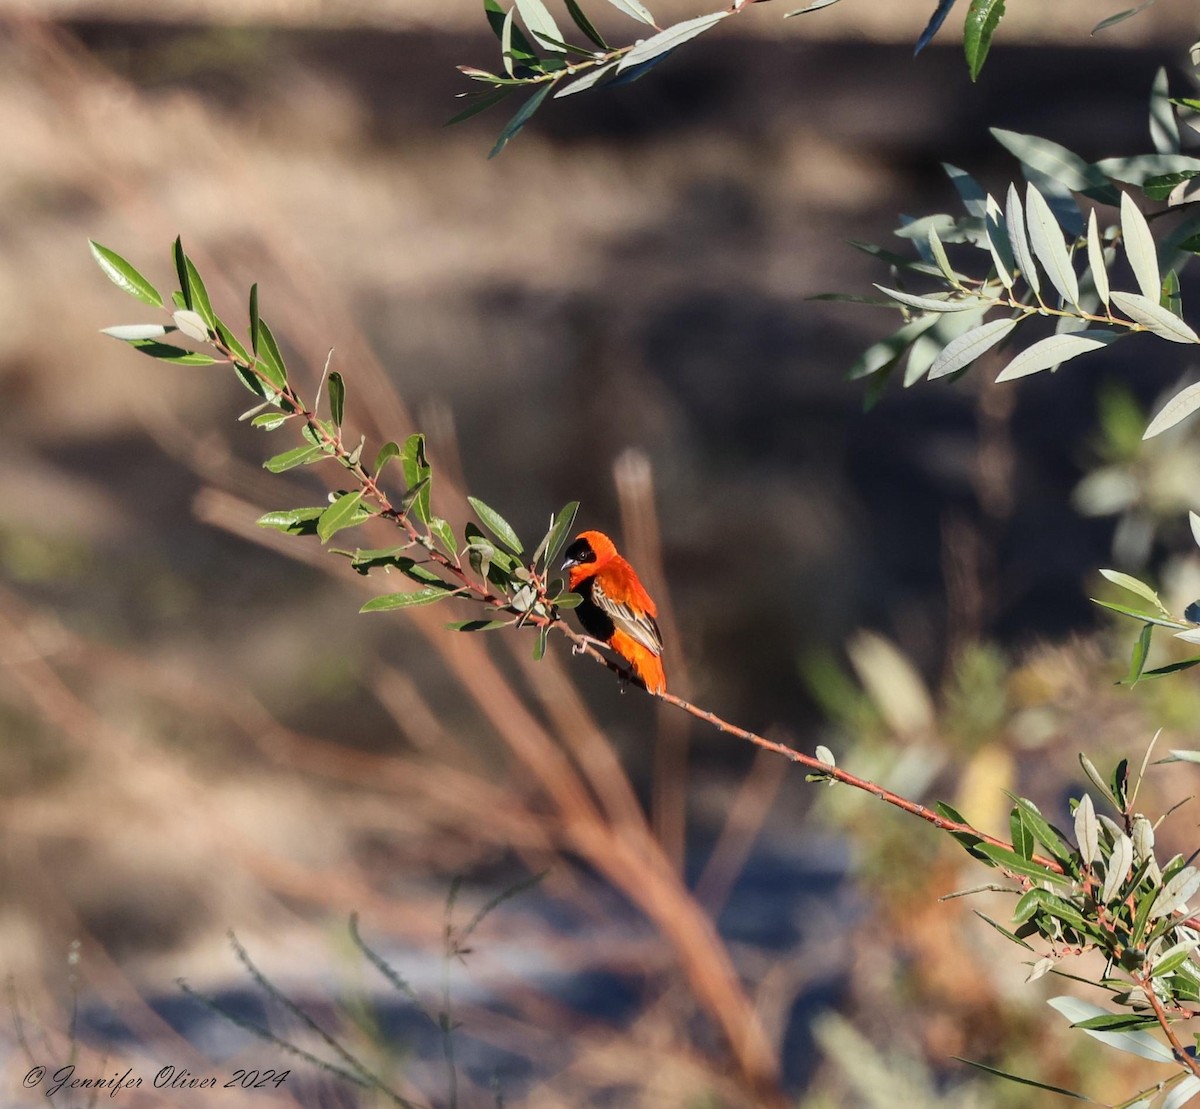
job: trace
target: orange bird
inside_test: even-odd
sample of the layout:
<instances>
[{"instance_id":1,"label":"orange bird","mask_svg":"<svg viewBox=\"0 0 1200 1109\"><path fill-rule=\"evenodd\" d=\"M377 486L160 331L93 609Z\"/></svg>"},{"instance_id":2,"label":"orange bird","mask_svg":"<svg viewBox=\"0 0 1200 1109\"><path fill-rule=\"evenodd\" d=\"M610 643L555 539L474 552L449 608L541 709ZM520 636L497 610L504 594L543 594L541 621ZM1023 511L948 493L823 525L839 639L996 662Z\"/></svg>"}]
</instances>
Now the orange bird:
<instances>
[{"instance_id":1,"label":"orange bird","mask_svg":"<svg viewBox=\"0 0 1200 1109\"><path fill-rule=\"evenodd\" d=\"M611 539L597 531L587 531L580 534L566 550L562 568L569 571L569 589L584 596L576 611L587 635L604 643L629 663L637 677L648 691L655 694L665 692L666 680L660 657L663 647L661 633L656 622L657 609L632 566L618 553Z\"/></svg>"}]
</instances>

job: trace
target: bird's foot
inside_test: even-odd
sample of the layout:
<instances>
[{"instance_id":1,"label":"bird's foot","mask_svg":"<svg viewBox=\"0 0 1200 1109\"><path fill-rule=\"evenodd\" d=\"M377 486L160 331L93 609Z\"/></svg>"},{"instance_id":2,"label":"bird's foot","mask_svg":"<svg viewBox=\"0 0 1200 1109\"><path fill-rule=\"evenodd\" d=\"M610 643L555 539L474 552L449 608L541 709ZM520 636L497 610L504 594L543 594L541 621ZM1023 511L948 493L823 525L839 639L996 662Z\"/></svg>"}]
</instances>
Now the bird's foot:
<instances>
[{"instance_id":1,"label":"bird's foot","mask_svg":"<svg viewBox=\"0 0 1200 1109\"><path fill-rule=\"evenodd\" d=\"M584 635L579 637L574 643L572 647L572 653L576 655L582 654L590 648L601 648L607 646L604 642L593 637Z\"/></svg>"}]
</instances>

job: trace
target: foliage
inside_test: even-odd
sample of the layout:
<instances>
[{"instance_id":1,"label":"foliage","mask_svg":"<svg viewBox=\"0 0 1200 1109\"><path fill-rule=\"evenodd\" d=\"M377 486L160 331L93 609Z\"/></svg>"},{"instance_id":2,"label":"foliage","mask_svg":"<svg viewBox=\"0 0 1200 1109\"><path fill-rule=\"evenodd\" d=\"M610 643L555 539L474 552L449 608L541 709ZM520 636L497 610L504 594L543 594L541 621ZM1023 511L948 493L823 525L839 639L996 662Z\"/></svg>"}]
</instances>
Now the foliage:
<instances>
[{"instance_id":1,"label":"foliage","mask_svg":"<svg viewBox=\"0 0 1200 1109\"><path fill-rule=\"evenodd\" d=\"M565 35L546 0L516 0L507 10L500 0L483 0L484 14L500 45L502 74L469 65L459 65L459 72L486 87L478 91L458 94L470 103L447 123L459 123L501 103L521 90L531 93L502 130L488 156L497 156L530 120L548 98L558 99L596 88L613 88L639 80L676 50L759 0L734 0L729 7L662 27L641 0L606 0L613 7L641 28L651 28L654 34L624 45L611 45L577 0L561 0L574 29ZM1005 0L969 0L963 28L963 49L971 80L976 80L986 60L995 33L1005 13ZM940 0L916 43L916 54L935 38L956 0ZM1092 33L1114 25L1150 6L1155 0L1147 0L1135 8L1116 13L1097 24ZM817 0L786 14L785 18L808 14L831 6L839 0Z\"/></svg>"},{"instance_id":2,"label":"foliage","mask_svg":"<svg viewBox=\"0 0 1200 1109\"><path fill-rule=\"evenodd\" d=\"M961 216L939 213L903 221L896 234L913 245L914 259L868 243L853 244L890 266L890 283L875 285L886 299L866 302L899 308L903 325L860 355L849 376L868 379L868 397L873 402L903 363L902 382L906 388L921 380L960 376L987 354L1020 338L1034 340L1007 357L995 380L1005 382L1050 370L1141 332L1175 344L1196 345L1200 337L1183 316L1179 275L1200 250L1200 218L1193 206L1200 159L1180 153L1180 131L1169 105L1164 116L1165 75L1160 73L1150 109L1157 152L1089 163L1063 146L1035 136L995 130L992 135L1020 160L1026 181L1024 191L1010 183L1003 205L959 167L944 166L965 209ZM1200 385L1187 385L1165 402L1143 433L1148 440L1179 423L1200 408ZM1167 209L1151 218L1183 213L1158 244L1139 203L1123 185L1132 185L1147 199L1167 202ZM1116 208L1120 219L1097 215ZM824 299L865 299L827 295ZM1079 199L1088 201L1086 218Z\"/></svg>"}]
</instances>

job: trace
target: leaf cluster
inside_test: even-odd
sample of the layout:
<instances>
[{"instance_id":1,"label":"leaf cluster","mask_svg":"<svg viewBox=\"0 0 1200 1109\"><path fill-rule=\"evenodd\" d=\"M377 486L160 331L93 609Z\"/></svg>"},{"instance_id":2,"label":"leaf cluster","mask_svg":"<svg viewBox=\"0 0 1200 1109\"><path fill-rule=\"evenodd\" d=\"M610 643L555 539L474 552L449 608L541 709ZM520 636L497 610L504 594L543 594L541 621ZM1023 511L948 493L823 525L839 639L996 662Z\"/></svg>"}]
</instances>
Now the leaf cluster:
<instances>
[{"instance_id":1,"label":"leaf cluster","mask_svg":"<svg viewBox=\"0 0 1200 1109\"><path fill-rule=\"evenodd\" d=\"M258 525L292 535L317 537L324 546L337 535L373 521L388 524L400 532L398 544L381 548L329 548L331 553L346 558L357 574L398 574L414 586L377 596L362 606L362 612L382 612L428 605L457 596L483 606L485 617L450 623L453 631L474 632L530 623L538 629L535 658L543 655L549 630L562 612L580 602L550 570L570 534L579 503L571 502L551 517L548 529L529 557L517 533L499 512L475 497L467 498L480 523L467 522L460 537L451 522L434 513L431 499L433 472L422 433L411 434L403 443L385 442L367 465L365 436L352 445L343 434L348 391L342 374L326 366L323 381L328 417L304 400L292 380L276 337L259 311L257 286L250 288L246 329L242 340L216 313L199 271L177 238L172 251L179 287L167 301L133 265L110 249L92 241L91 252L106 275L120 288L142 302L170 313L170 323L120 325L103 332L162 362L191 367L226 364L259 402L239 418L267 433L293 424L302 442L268 458L262 465L273 474L333 460L347 474L348 487L330 492L326 504L278 509L261 516ZM214 352L192 351L161 340L174 332ZM399 470L401 493L388 492L383 481Z\"/></svg>"},{"instance_id":2,"label":"leaf cluster","mask_svg":"<svg viewBox=\"0 0 1200 1109\"><path fill-rule=\"evenodd\" d=\"M1179 126L1172 109L1187 103L1167 101L1165 75L1160 73L1152 100L1151 121L1157 152L1090 163L1061 145L1035 136L993 129L994 137L1020 160L1026 181L1024 189L1010 183L1002 204L959 167L944 166L960 198L963 214L938 213L903 221L896 234L913 245L915 258L866 243L853 243L890 267L891 281L875 285L885 299L825 295L822 299L845 299L898 308L904 319L899 329L865 350L850 370L850 377L868 379L867 403L873 403L897 372L906 388L925 378L958 377L989 352L1010 346L1018 336L1033 339L1019 351L1009 351L996 381L1008 381L1046 371L1141 332L1175 344L1197 345L1200 337L1184 318L1178 275L1200 250L1200 214L1194 205L1193 179L1200 176L1200 159L1181 153ZM1149 439L1200 409L1200 386L1188 386L1169 399L1144 432ZM1159 244L1130 188L1183 214Z\"/></svg>"}]
</instances>

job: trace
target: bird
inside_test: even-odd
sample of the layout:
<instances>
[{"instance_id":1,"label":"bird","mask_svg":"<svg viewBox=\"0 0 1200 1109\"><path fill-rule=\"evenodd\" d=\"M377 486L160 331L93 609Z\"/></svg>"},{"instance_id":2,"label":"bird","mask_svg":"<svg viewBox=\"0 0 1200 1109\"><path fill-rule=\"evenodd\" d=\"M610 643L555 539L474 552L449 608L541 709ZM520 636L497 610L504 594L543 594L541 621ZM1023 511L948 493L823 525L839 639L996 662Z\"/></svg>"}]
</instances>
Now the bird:
<instances>
[{"instance_id":1,"label":"bird","mask_svg":"<svg viewBox=\"0 0 1200 1109\"><path fill-rule=\"evenodd\" d=\"M663 641L656 619L657 608L630 563L621 556L610 538L600 531L584 531L565 549L562 569L569 571L568 588L584 597L575 610L587 636L602 642L629 663L636 677L648 692L656 695L666 692L666 679L661 660Z\"/></svg>"}]
</instances>

